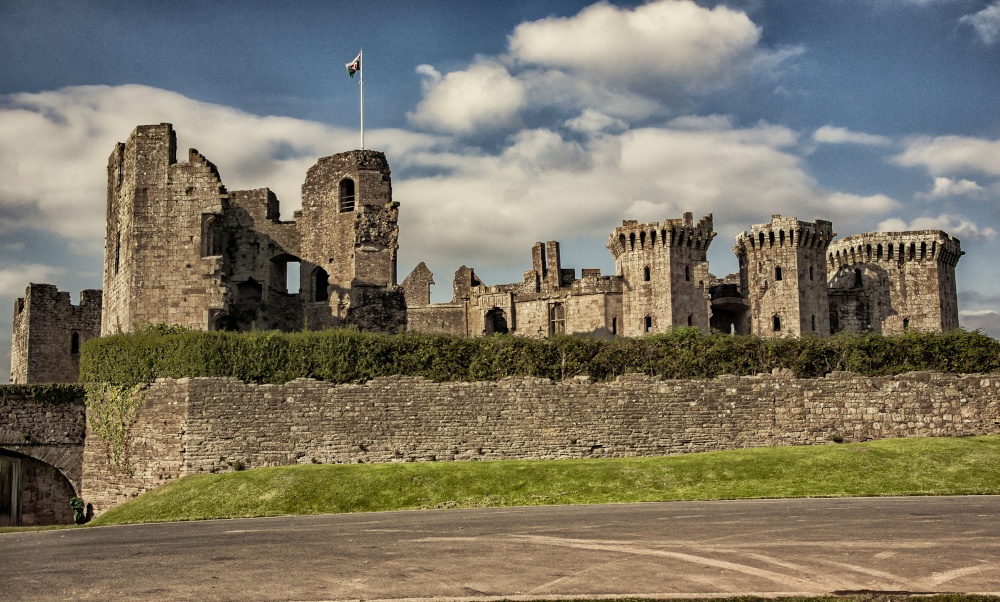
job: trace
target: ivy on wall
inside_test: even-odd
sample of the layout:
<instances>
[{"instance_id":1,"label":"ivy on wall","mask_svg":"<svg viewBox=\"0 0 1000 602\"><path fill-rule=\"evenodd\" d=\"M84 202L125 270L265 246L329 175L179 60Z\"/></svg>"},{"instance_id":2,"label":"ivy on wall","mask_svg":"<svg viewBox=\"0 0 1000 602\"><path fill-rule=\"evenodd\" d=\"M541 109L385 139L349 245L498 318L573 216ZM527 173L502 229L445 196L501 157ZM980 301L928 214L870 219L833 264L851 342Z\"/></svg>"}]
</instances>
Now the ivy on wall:
<instances>
[{"instance_id":1,"label":"ivy on wall","mask_svg":"<svg viewBox=\"0 0 1000 602\"><path fill-rule=\"evenodd\" d=\"M100 440L105 449L107 460L113 474L125 476L134 476L134 467L131 461L132 429L145 394L145 385L117 385L105 383L91 383L86 385L87 420L91 433Z\"/></svg>"},{"instance_id":2,"label":"ivy on wall","mask_svg":"<svg viewBox=\"0 0 1000 602\"><path fill-rule=\"evenodd\" d=\"M496 380L510 376L533 376L558 380L584 374L598 380L610 380L625 373L643 373L675 379L710 378L723 374L751 375L779 368L789 369L801 378L820 377L833 371L849 371L869 376L885 376L923 369L949 373L988 373L1000 370L1000 342L979 332L911 333L895 336L840 334L830 338L763 339L753 336L703 335L696 329L681 328L665 335L604 340L581 336L566 336L540 340L514 336L468 338L411 333L395 335L371 334L344 329L294 333L262 332L237 333L192 331L160 326L86 341L81 354L81 380L131 388L164 377L234 377L249 383L284 383L297 378L310 378L338 383L361 383L379 376L403 375L420 376L436 381Z\"/></svg>"}]
</instances>

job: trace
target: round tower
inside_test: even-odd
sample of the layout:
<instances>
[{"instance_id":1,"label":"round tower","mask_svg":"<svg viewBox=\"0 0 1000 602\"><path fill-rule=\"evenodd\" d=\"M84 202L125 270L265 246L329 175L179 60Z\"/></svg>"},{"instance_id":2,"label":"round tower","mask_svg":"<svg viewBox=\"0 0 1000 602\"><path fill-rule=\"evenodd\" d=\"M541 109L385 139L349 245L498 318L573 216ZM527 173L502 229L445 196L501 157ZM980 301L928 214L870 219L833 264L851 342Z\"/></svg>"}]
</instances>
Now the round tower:
<instances>
[{"instance_id":1,"label":"round tower","mask_svg":"<svg viewBox=\"0 0 1000 602\"><path fill-rule=\"evenodd\" d=\"M834 235L831 222L819 219L812 223L800 221L796 218L773 215L770 223L754 225L751 230L739 235L733 249L739 261L740 284L750 308L751 333L766 337L799 336L805 334L826 336L830 334L825 251Z\"/></svg>"},{"instance_id":2,"label":"round tower","mask_svg":"<svg viewBox=\"0 0 1000 602\"><path fill-rule=\"evenodd\" d=\"M878 332L884 334L898 334L910 329L925 331L938 331L959 328L955 268L963 252L959 240L942 231L926 230L905 232L880 232L855 235L833 242L826 253L829 276L831 331Z\"/></svg>"},{"instance_id":3,"label":"round tower","mask_svg":"<svg viewBox=\"0 0 1000 602\"><path fill-rule=\"evenodd\" d=\"M685 213L683 218L641 224L634 220L627 220L611 234L607 247L615 259L617 275L623 278L623 325L621 331L624 336L641 336L647 334L667 332L673 328L691 326L709 332L710 306L708 291L709 278L707 251L715 235L712 214L707 215L695 224L691 213Z\"/></svg>"}]
</instances>

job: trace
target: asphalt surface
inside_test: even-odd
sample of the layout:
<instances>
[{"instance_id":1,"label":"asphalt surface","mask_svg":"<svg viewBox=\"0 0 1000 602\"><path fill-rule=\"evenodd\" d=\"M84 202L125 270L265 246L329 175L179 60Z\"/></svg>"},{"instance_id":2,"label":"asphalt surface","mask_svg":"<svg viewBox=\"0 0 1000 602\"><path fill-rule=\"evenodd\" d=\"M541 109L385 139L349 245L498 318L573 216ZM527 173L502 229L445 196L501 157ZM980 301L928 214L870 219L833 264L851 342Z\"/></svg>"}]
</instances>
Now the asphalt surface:
<instances>
[{"instance_id":1,"label":"asphalt surface","mask_svg":"<svg viewBox=\"0 0 1000 602\"><path fill-rule=\"evenodd\" d=\"M729 501L426 511L209 521L0 534L0 600L223 600L548 599L594 596L680 597L685 596L820 594L862 592L952 592L1000 594L1000 496Z\"/></svg>"}]
</instances>

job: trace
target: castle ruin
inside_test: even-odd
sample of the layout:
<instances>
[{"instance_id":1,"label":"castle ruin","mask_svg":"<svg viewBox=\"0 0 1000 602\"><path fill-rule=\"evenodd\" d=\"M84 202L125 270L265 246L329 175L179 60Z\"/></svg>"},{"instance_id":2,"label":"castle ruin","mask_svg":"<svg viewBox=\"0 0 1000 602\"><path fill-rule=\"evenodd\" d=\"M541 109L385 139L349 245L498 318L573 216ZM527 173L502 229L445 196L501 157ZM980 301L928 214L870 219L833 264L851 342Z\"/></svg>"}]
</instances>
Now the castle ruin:
<instances>
[{"instance_id":1,"label":"castle ruin","mask_svg":"<svg viewBox=\"0 0 1000 602\"><path fill-rule=\"evenodd\" d=\"M740 271L719 280L710 273L706 254L715 235L711 213L695 221L692 214L651 224L628 220L610 234L607 246L615 261L615 275L602 275L598 269L564 269L558 241L534 244L530 267L521 282L488 286L466 265L455 272L450 303L430 303L433 275L422 262L397 285L398 203L393 200L389 165L383 152L359 149L320 159L308 172L302 188L302 207L290 221L281 221L278 198L268 189L228 191L215 165L192 148L186 162L177 162L175 130L166 123L138 127L109 156L103 291L83 291L78 308L52 285L32 284L15 304L11 383L70 382L77 380L79 345L89 337L133 330L144 324L176 325L201 330L314 330L349 326L376 332L412 331L467 336L510 334L532 337L583 334L604 338L644 336L683 327L768 337L835 334L841 330L893 334L908 330L936 331L958 328L955 267L962 253L959 240L940 231L861 234L835 241L830 221L806 222L778 215L738 236L734 248ZM288 290L289 270L299 272L299 292Z\"/></svg>"}]
</instances>

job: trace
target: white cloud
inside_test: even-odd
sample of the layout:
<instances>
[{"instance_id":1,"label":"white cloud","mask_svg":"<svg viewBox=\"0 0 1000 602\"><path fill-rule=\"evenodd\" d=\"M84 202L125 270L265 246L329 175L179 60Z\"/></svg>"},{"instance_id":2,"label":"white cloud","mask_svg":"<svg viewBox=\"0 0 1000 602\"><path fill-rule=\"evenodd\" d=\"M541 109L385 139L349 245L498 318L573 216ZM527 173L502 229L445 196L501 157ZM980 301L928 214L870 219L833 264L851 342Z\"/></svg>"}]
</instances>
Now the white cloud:
<instances>
[{"instance_id":1,"label":"white cloud","mask_svg":"<svg viewBox=\"0 0 1000 602\"><path fill-rule=\"evenodd\" d=\"M986 44L991 45L1000 40L1000 2L994 2L993 4L976 13L961 17L959 22L971 25Z\"/></svg>"},{"instance_id":2,"label":"white cloud","mask_svg":"<svg viewBox=\"0 0 1000 602\"><path fill-rule=\"evenodd\" d=\"M563 124L570 130L593 135L608 131L614 131L619 132L627 129L627 124L623 120L614 118L589 108L583 111L579 116L566 120Z\"/></svg>"},{"instance_id":3,"label":"white cloud","mask_svg":"<svg viewBox=\"0 0 1000 602\"><path fill-rule=\"evenodd\" d=\"M429 65L420 65L416 71L424 77L425 97L408 116L413 124L435 130L456 133L467 133L481 129L490 130L503 129L513 124L518 113L525 105L525 84L510 75L505 67L497 62L483 60L462 71L455 71L443 76Z\"/></svg>"},{"instance_id":4,"label":"white cloud","mask_svg":"<svg viewBox=\"0 0 1000 602\"><path fill-rule=\"evenodd\" d=\"M981 193L984 189L976 182L965 179L957 180L939 176L934 178L934 186L929 196L933 198L940 198L954 196L960 196Z\"/></svg>"},{"instance_id":5,"label":"white cloud","mask_svg":"<svg viewBox=\"0 0 1000 602\"><path fill-rule=\"evenodd\" d=\"M945 175L957 172L974 172L994 176L1000 176L1000 140L992 140L960 136L946 136L932 137L922 136L907 139L904 143L904 151L893 158L893 161L902 166L923 167L932 175Z\"/></svg>"},{"instance_id":6,"label":"white cloud","mask_svg":"<svg viewBox=\"0 0 1000 602\"><path fill-rule=\"evenodd\" d=\"M520 62L545 68L556 68L589 78L623 84L643 84L652 80L678 82L695 89L712 87L726 80L753 52L760 38L760 30L744 13L722 6L707 10L689 1L659 0L631 9L624 9L602 2L589 6L570 18L552 17L519 25L510 38L509 47L513 56Z\"/></svg>"},{"instance_id":7,"label":"white cloud","mask_svg":"<svg viewBox=\"0 0 1000 602\"><path fill-rule=\"evenodd\" d=\"M979 226L964 216L949 214L942 214L936 217L918 217L908 222L900 218L891 218L878 223L877 231L894 232L924 230L941 230L960 239L969 239L992 240L997 236L996 230L989 226Z\"/></svg>"},{"instance_id":8,"label":"white cloud","mask_svg":"<svg viewBox=\"0 0 1000 602\"><path fill-rule=\"evenodd\" d=\"M0 297L6 297L10 298L23 297L25 290L29 283L50 283L66 274L67 270L63 267L40 264L16 264L0 270Z\"/></svg>"},{"instance_id":9,"label":"white cloud","mask_svg":"<svg viewBox=\"0 0 1000 602\"><path fill-rule=\"evenodd\" d=\"M854 132L843 128L826 125L819 128L815 131L812 137L815 142L833 144L853 144L873 146L885 146L891 144L892 140L888 137L864 133Z\"/></svg>"}]
</instances>

